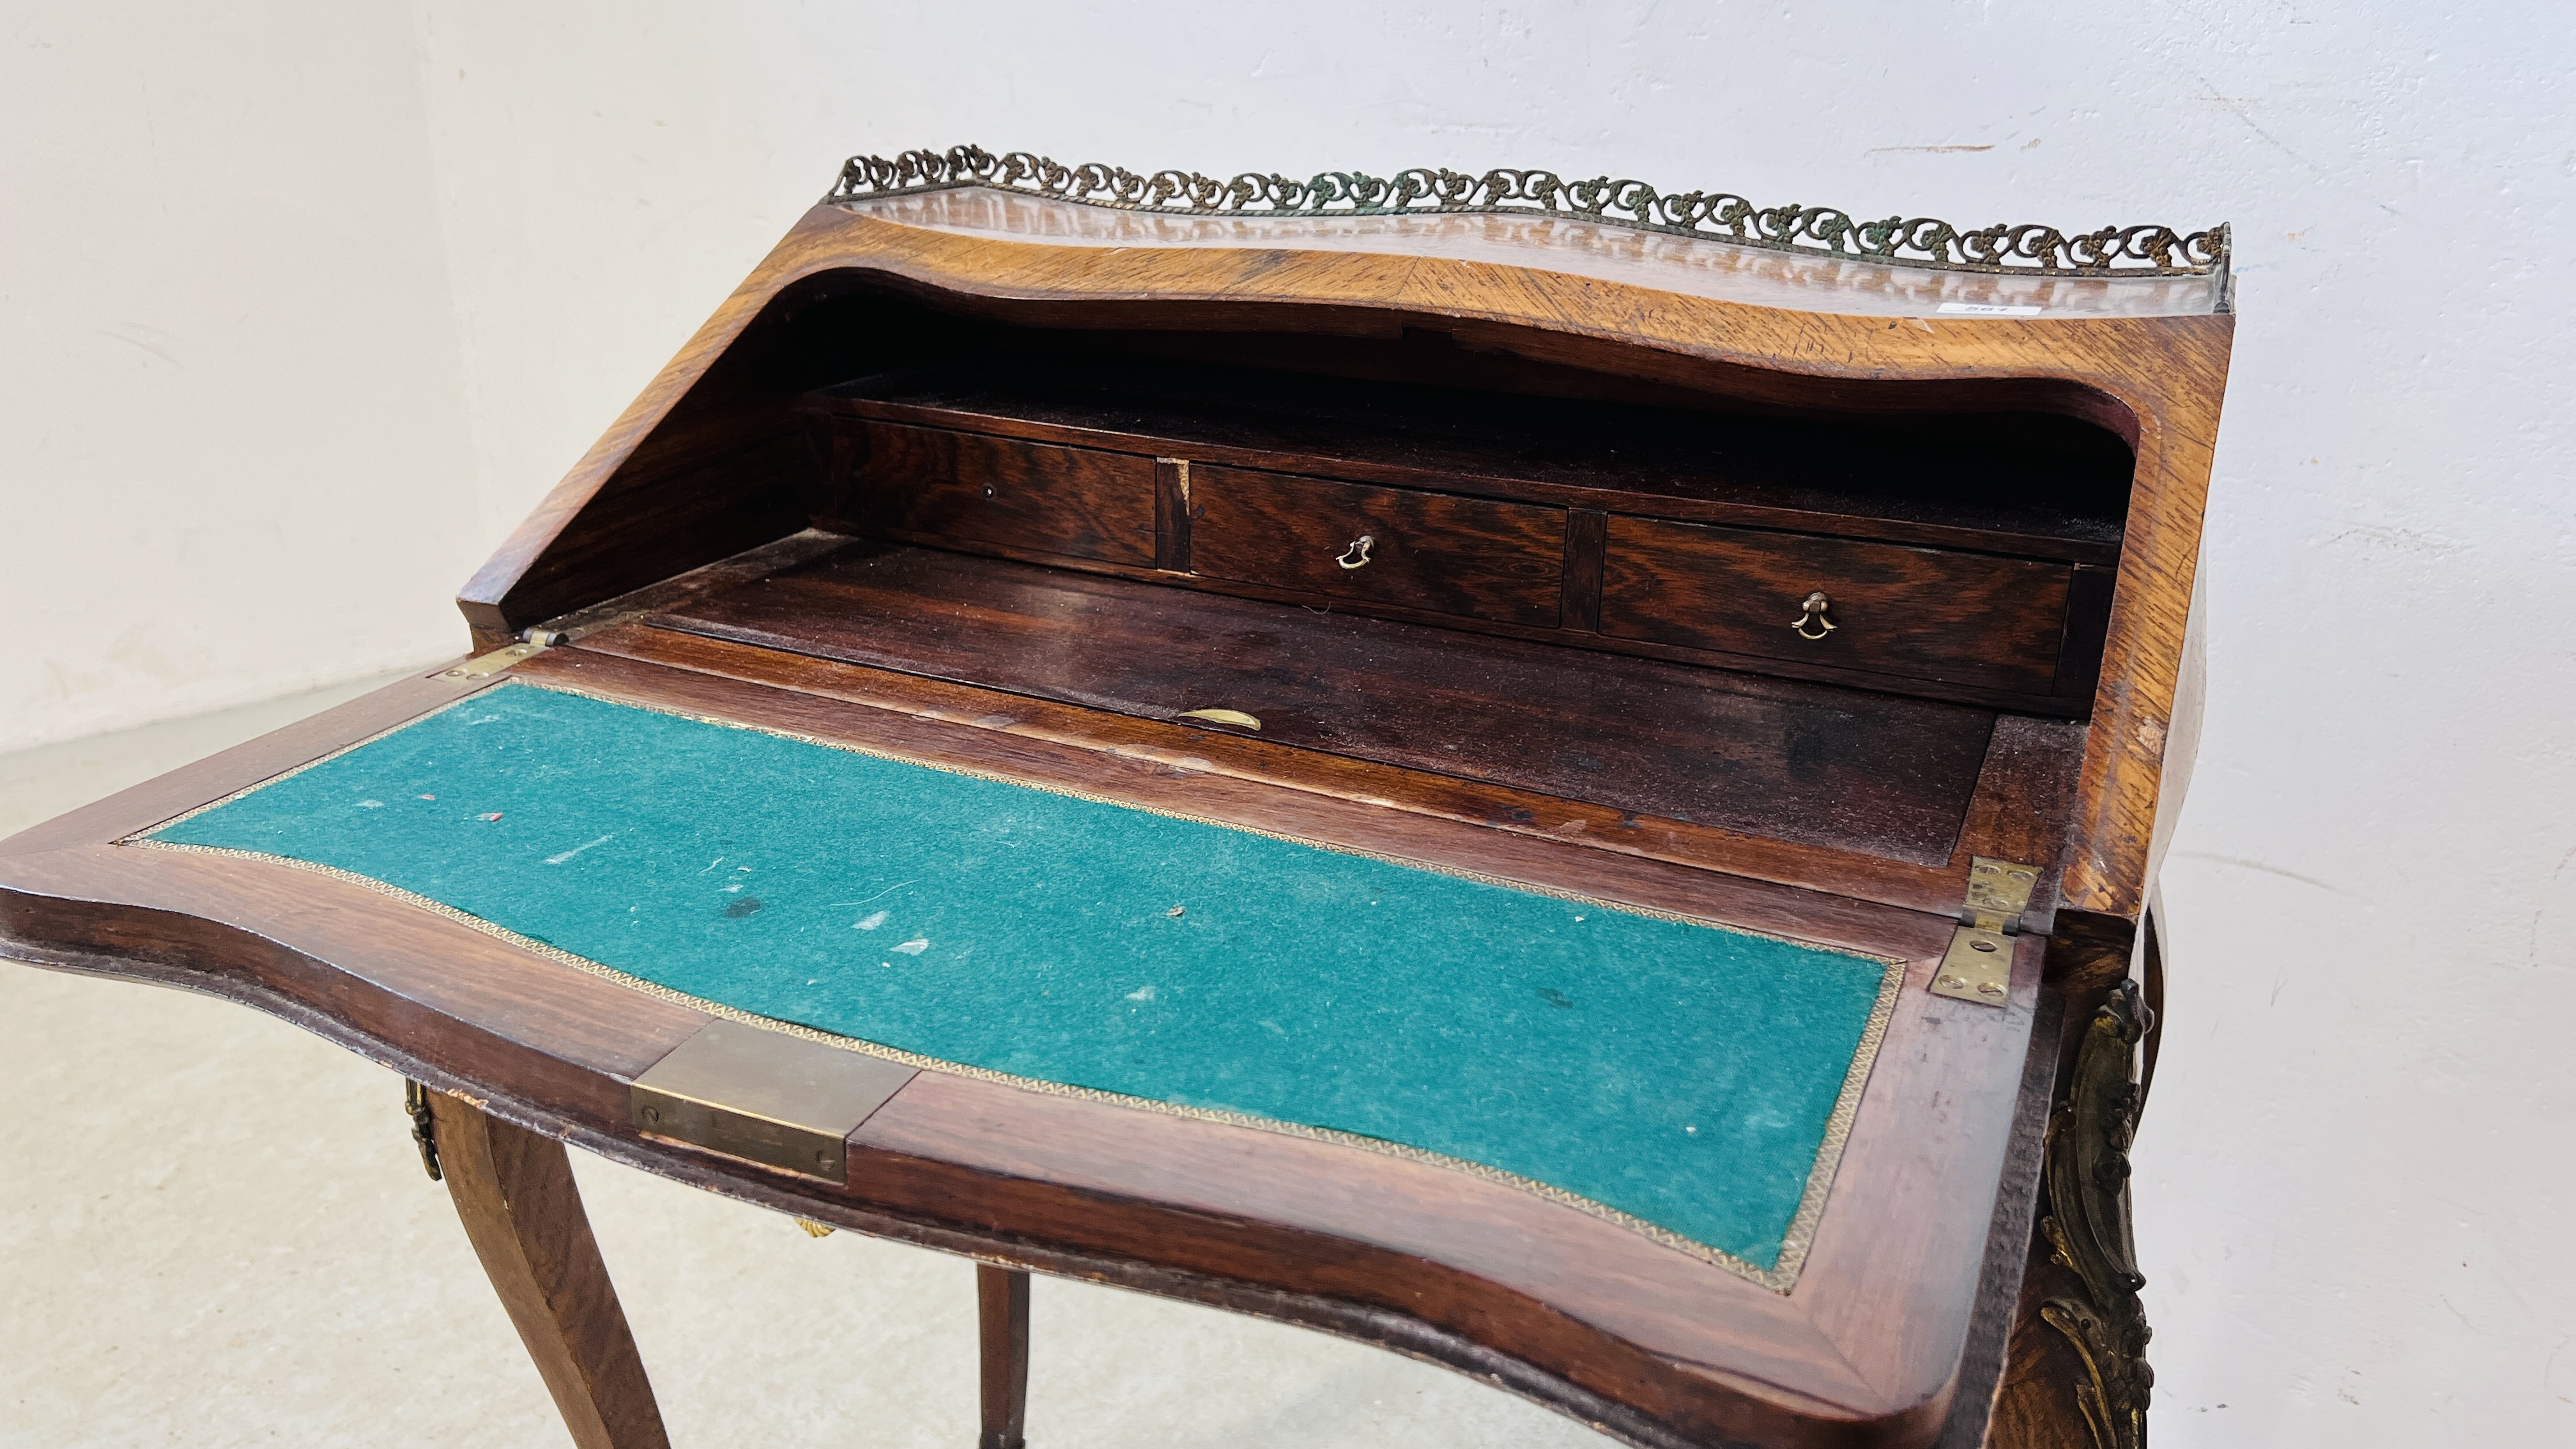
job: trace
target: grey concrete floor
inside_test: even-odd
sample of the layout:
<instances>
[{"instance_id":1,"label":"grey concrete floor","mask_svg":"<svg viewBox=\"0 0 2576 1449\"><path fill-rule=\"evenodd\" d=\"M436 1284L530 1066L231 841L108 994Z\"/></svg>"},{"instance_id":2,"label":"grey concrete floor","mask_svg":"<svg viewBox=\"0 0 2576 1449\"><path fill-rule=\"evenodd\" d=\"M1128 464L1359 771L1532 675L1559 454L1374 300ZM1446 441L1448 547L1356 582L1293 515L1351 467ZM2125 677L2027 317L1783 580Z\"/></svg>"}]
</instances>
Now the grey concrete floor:
<instances>
[{"instance_id":1,"label":"grey concrete floor","mask_svg":"<svg viewBox=\"0 0 2576 1449\"><path fill-rule=\"evenodd\" d=\"M252 1010L178 991L0 966L0 1445L559 1445L568 1441L439 1188L420 1172L393 1075ZM676 1443L966 1448L975 1442L973 1276L968 1262L847 1233L812 1241L789 1219L575 1154L579 1182ZM1450 1373L1323 1335L1085 1284L1041 1279L1034 1288L1030 1442L1038 1446L1469 1446L1532 1449L1605 1445L1588 1429ZM0 758L0 835L339 701L352 687Z\"/></svg>"}]
</instances>

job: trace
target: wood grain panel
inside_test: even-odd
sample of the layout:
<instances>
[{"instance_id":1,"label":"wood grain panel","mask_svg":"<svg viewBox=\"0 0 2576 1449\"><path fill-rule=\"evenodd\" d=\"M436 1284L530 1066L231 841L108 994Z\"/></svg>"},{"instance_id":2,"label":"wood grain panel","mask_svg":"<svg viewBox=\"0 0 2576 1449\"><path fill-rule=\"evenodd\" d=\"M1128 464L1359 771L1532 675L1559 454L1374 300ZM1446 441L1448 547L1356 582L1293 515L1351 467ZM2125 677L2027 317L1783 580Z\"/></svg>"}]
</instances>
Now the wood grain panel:
<instances>
[{"instance_id":1,"label":"wood grain panel","mask_svg":"<svg viewBox=\"0 0 2576 1449\"><path fill-rule=\"evenodd\" d=\"M1982 856L2038 866L2040 875L2025 915L2029 930L2051 930L2060 886L2061 861L2081 754L2082 726L2072 722L2005 716L1999 717L1958 847L1961 857Z\"/></svg>"},{"instance_id":2,"label":"wood grain panel","mask_svg":"<svg viewBox=\"0 0 2576 1449\"><path fill-rule=\"evenodd\" d=\"M1031 1286L1027 1272L978 1263L976 1269L979 1327L980 1435L977 1449L1025 1449Z\"/></svg>"},{"instance_id":3,"label":"wood grain panel","mask_svg":"<svg viewBox=\"0 0 2576 1449\"><path fill-rule=\"evenodd\" d=\"M836 522L856 532L919 534L1148 567L1156 560L1156 464L1150 457L882 423L841 423L852 434L854 454Z\"/></svg>"},{"instance_id":4,"label":"wood grain panel","mask_svg":"<svg viewBox=\"0 0 2576 1449\"><path fill-rule=\"evenodd\" d=\"M2063 565L1873 543L1615 517L1609 520L1601 615L1603 632L1669 644L1788 659L1825 661L1876 672L2043 693L2054 685L2067 607L2069 569ZM1814 639L1798 633L1803 601L1816 591L1830 596L1832 630Z\"/></svg>"},{"instance_id":5,"label":"wood grain panel","mask_svg":"<svg viewBox=\"0 0 2576 1449\"><path fill-rule=\"evenodd\" d=\"M2115 569L2079 565L2071 571L2066 626L2058 660L2054 692L2066 698L2090 698L2098 684L2104 641L2117 577Z\"/></svg>"},{"instance_id":6,"label":"wood grain panel","mask_svg":"<svg viewBox=\"0 0 2576 1449\"><path fill-rule=\"evenodd\" d=\"M1294 589L1326 597L1546 628L1559 623L1566 519L1565 510L1228 468L1192 467L1191 561L1194 573Z\"/></svg>"},{"instance_id":7,"label":"wood grain panel","mask_svg":"<svg viewBox=\"0 0 2576 1449\"><path fill-rule=\"evenodd\" d=\"M824 484L810 441L801 430L787 430L705 456L693 449L624 471L589 507L614 519L584 530L531 566L520 585L531 620L569 611L791 534L806 526ZM468 621L487 633L513 630L499 615L468 606Z\"/></svg>"},{"instance_id":8,"label":"wood grain panel","mask_svg":"<svg viewBox=\"0 0 2576 1449\"><path fill-rule=\"evenodd\" d=\"M1075 346L940 366L905 365L838 384L808 401L823 416L859 416L1440 492L2114 565L2125 450L2097 435L2093 454L2036 449L2012 420L1920 420L1900 428L1709 411L1709 398L1455 347L1417 345L1401 344L1272 336L1238 342L1203 334L1085 332ZM1044 346L1044 336L995 332L992 351Z\"/></svg>"},{"instance_id":9,"label":"wood grain panel","mask_svg":"<svg viewBox=\"0 0 2576 1449\"><path fill-rule=\"evenodd\" d=\"M1874 691L1892 691L1922 699L1952 702L1991 710L2062 717L2081 715L2090 701L1864 671L1855 668L1684 647L1565 628L1539 628L1397 606L1331 599L1302 590L1072 558L1057 554L992 545L975 545L972 551L1013 561L1182 589L1341 613L1358 614L1454 630L1794 680ZM961 547L953 540L889 530L884 540L949 550Z\"/></svg>"},{"instance_id":10,"label":"wood grain panel","mask_svg":"<svg viewBox=\"0 0 2576 1449\"><path fill-rule=\"evenodd\" d=\"M1599 631L1600 610L1606 540L1607 516L1599 510L1579 509L1569 511L1566 534L1561 627L1571 631Z\"/></svg>"},{"instance_id":11,"label":"wood grain panel","mask_svg":"<svg viewBox=\"0 0 2576 1449\"><path fill-rule=\"evenodd\" d=\"M2044 986L2038 1000L2003 1177L1989 1231L1975 1309L1948 1418L1934 1449L2044 1449L2045 1443L2008 1445L1988 1441L2019 1315L2021 1291L2035 1227L2064 1003L2061 993ZM2081 1440L2059 1441L2075 1449Z\"/></svg>"},{"instance_id":12,"label":"wood grain panel","mask_svg":"<svg viewBox=\"0 0 2576 1449\"><path fill-rule=\"evenodd\" d=\"M1937 865L1948 862L1995 717L1984 711L1461 634L1405 623L1290 608L919 548L841 553L811 566L700 599L656 620L656 626L1161 719L1208 707L1243 711L1260 720L1260 739L1745 833ZM1203 558L1211 540L1203 522L1194 545Z\"/></svg>"},{"instance_id":13,"label":"wood grain panel","mask_svg":"<svg viewBox=\"0 0 2576 1449\"><path fill-rule=\"evenodd\" d=\"M1192 519L1188 460L1157 457L1155 465L1156 499L1156 569L1163 572L1185 573L1190 569Z\"/></svg>"},{"instance_id":14,"label":"wood grain panel","mask_svg":"<svg viewBox=\"0 0 2576 1449\"><path fill-rule=\"evenodd\" d=\"M1255 734L1197 723L1149 720L982 687L641 625L603 631L584 640L582 649L949 724L1043 741L1086 756L1106 755L1154 764L1177 775L1216 774L1480 827L1944 915L1954 914L1968 875L1964 854L1940 866L1915 865L1872 854L1799 844L1376 763L1264 740ZM1092 777L1068 755L1062 776L1033 776L1089 789ZM1971 813L2001 814L2011 804L1980 799ZM1025 755L1016 767L1037 768Z\"/></svg>"}]
</instances>

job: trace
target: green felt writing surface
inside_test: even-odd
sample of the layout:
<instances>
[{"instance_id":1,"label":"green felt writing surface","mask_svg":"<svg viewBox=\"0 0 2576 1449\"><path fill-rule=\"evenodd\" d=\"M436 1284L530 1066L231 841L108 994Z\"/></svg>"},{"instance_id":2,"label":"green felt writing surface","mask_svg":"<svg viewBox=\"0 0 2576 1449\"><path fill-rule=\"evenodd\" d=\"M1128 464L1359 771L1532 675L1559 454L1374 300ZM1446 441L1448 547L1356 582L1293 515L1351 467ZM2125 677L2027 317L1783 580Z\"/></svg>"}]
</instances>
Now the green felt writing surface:
<instances>
[{"instance_id":1,"label":"green felt writing surface","mask_svg":"<svg viewBox=\"0 0 2576 1449\"><path fill-rule=\"evenodd\" d=\"M1480 1165L1584 1200L1771 1279L1796 1264L1796 1224L1830 1173L1835 1113L1856 1090L1892 978L1877 959L1539 893L1232 828L511 683L152 833L156 843L262 853L338 869L413 893L559 951L718 1005L984 1071L1368 1139Z\"/></svg>"}]
</instances>

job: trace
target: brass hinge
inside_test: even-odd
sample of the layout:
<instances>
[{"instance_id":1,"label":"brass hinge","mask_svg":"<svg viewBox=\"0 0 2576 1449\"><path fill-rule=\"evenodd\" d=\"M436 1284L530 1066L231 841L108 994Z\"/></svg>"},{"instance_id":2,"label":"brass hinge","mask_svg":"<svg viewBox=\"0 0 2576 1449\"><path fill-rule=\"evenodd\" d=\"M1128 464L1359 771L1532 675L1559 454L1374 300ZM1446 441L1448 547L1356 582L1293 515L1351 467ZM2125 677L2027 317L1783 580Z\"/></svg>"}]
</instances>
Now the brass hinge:
<instances>
[{"instance_id":1,"label":"brass hinge","mask_svg":"<svg viewBox=\"0 0 2576 1449\"><path fill-rule=\"evenodd\" d=\"M2036 888L2039 872L2036 867L1975 856L1959 922L1928 990L1937 995L2001 1007L2007 999L2014 951L2013 938L2021 933L2021 918Z\"/></svg>"},{"instance_id":2,"label":"brass hinge","mask_svg":"<svg viewBox=\"0 0 2576 1449\"><path fill-rule=\"evenodd\" d=\"M485 678L526 659L552 645L566 642L567 635L533 627L524 631L521 641L490 652L443 671L439 678L465 680Z\"/></svg>"}]
</instances>

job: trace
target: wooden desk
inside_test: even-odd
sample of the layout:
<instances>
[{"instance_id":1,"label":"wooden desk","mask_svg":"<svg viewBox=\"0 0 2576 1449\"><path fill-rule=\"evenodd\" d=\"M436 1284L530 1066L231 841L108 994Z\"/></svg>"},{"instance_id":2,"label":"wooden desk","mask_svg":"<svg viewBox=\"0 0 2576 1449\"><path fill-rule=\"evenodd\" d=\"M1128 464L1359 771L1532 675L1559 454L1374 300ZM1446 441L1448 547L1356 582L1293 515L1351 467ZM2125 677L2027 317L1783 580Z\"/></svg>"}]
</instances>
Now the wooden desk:
<instances>
[{"instance_id":1,"label":"wooden desk","mask_svg":"<svg viewBox=\"0 0 2576 1449\"><path fill-rule=\"evenodd\" d=\"M481 653L0 843L0 945L22 960L213 990L294 1020L401 1072L478 1251L580 1443L658 1444L659 1417L565 1167L564 1142L802 1218L969 1254L985 1264L986 1444L1022 1433L1028 1270L1070 1274L1303 1323L1451 1365L1643 1444L2139 1443L2146 1396L2121 1171L2147 1005L2126 978L2136 949L2229 332L2222 235L2076 240L2022 233L2017 262L1921 222L1892 245L1810 213L1783 233L1703 201L1622 215L1510 172L1463 186L1503 211L1244 214L1241 197L1134 210L1121 182L968 152L852 166L462 596ZM848 757L1060 798L1502 891L1890 969L1848 1092L1798 1159L1809 1188L1780 1234L1729 1239L1688 1212L1659 1224L1511 1144L1409 1143L1429 1089L1375 1083L1390 1125L1371 1137L1291 1092L1178 1111L1154 1081L1012 1054L1012 996L994 1061L727 985L724 954L675 988L678 946L551 940L487 836L436 879L323 841L319 783L527 693L793 745L747 799L802 789ZM1647 1083L1717 1112L1793 1050L1785 1037ZM1356 970L1434 969L1405 1000L1436 1001L1460 971L1422 925L1368 943ZM1458 1047L1538 1083L1559 1061L1471 1012ZM719 790L643 783L633 819L696 830ZM1317 970L1293 949L1262 947L1261 972ZM270 835L191 834L268 810ZM1676 1024L1631 1006L1609 1035Z\"/></svg>"}]
</instances>

